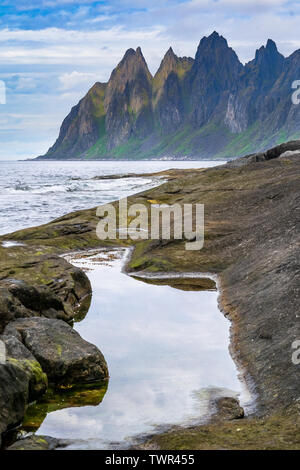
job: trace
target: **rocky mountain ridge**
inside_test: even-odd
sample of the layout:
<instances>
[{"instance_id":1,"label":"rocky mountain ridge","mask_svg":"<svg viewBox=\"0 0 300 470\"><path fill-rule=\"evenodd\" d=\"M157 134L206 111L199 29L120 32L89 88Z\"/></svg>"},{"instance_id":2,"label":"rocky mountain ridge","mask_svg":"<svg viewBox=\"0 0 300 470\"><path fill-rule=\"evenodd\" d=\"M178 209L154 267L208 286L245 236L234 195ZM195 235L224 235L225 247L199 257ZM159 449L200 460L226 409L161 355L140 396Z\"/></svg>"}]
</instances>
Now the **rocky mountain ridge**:
<instances>
[{"instance_id":1,"label":"rocky mountain ridge","mask_svg":"<svg viewBox=\"0 0 300 470\"><path fill-rule=\"evenodd\" d=\"M156 74L152 76L140 48L127 50L122 60L113 71L107 83L96 83L82 100L75 106L64 120L57 141L41 159L115 159L168 158L202 159L209 158L230 158L264 150L271 146L300 137L300 107L292 103L292 83L300 78L300 50L286 58L278 52L275 42L269 39L266 45L257 50L253 60L243 66L233 49L229 47L225 38L215 32L209 36L201 39L194 59L187 57L178 57L170 47L166 53Z\"/></svg>"}]
</instances>

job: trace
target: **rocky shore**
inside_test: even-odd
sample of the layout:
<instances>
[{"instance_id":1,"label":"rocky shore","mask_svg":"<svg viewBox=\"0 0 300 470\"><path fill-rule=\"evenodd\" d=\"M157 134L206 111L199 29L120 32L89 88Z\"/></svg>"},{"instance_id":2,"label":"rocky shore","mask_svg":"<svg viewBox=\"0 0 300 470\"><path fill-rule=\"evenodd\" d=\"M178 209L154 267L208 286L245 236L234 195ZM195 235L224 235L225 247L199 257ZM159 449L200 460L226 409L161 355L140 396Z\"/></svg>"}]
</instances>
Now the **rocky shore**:
<instances>
[{"instance_id":1,"label":"rocky shore","mask_svg":"<svg viewBox=\"0 0 300 470\"><path fill-rule=\"evenodd\" d=\"M151 273L186 272L196 271L218 275L221 294L219 301L221 309L231 321L231 351L256 399L256 415L245 418L241 416L187 429L175 429L150 437L142 448L180 449L251 448L300 448L299 425L299 406L300 366L292 362L292 343L300 338L299 308L300 262L299 238L300 218L300 140L274 148L267 152L242 158L221 166L198 171L168 171L165 177L168 181L158 187L131 197L128 202L150 205L153 201L170 204L201 203L205 205L205 245L201 251L186 251L184 241L178 240L100 242L96 235L97 216L95 208L71 213L43 226L22 230L0 238L0 339L5 342L7 351L6 363L0 365L0 435L20 424L28 404L44 393L49 384L56 387L81 385L107 379L108 372L105 360L99 350L82 339L70 326L75 316L83 317L88 310L91 296L91 287L85 274L65 261L60 255L67 252L111 245L136 245L126 269L134 274L143 271ZM230 403L223 403L222 408L226 415ZM8 241L20 243L6 247L3 243ZM237 404L231 404L236 411Z\"/></svg>"}]
</instances>

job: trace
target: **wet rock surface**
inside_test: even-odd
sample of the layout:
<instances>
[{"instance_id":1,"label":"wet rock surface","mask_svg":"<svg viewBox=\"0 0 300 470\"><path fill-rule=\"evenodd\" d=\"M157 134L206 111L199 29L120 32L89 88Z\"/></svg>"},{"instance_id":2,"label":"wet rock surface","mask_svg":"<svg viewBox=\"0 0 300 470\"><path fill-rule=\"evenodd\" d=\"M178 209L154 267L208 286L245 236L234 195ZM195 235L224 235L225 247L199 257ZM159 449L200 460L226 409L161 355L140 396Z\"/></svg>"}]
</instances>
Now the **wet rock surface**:
<instances>
[{"instance_id":1,"label":"wet rock surface","mask_svg":"<svg viewBox=\"0 0 300 470\"><path fill-rule=\"evenodd\" d=\"M107 365L103 356L97 347L83 340L77 332L70 326L63 321L43 318L33 318L29 319L22 319L11 322L6 328L4 333L21 338L25 346L34 356L41 365L44 372L47 374L49 382L62 386L96 382L108 378L108 372Z\"/></svg>"},{"instance_id":2,"label":"wet rock surface","mask_svg":"<svg viewBox=\"0 0 300 470\"><path fill-rule=\"evenodd\" d=\"M67 446L69 442L62 440L57 439L47 436L37 436L33 435L26 438L21 439L17 441L6 449L10 451L18 451L22 450L27 451L25 450L31 451L38 450L36 451L49 450L54 450L58 448L63 448Z\"/></svg>"}]
</instances>

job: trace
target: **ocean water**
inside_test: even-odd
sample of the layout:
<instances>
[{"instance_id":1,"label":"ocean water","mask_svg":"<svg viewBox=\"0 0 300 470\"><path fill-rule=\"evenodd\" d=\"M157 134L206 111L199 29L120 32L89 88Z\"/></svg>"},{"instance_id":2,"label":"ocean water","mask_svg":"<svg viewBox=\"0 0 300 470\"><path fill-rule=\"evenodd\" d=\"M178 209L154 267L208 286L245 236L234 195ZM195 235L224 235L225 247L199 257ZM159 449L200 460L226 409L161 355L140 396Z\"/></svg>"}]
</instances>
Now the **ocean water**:
<instances>
[{"instance_id":1,"label":"ocean water","mask_svg":"<svg viewBox=\"0 0 300 470\"><path fill-rule=\"evenodd\" d=\"M116 174L145 173L160 171L172 168L194 168L215 166L221 162L203 161L167 161L81 162L8 162L0 161L0 234L10 233L16 230L41 224L46 223L53 219L75 210L89 208L127 196L151 187L157 184L150 177L118 179L94 180L94 176L100 176Z\"/></svg>"}]
</instances>

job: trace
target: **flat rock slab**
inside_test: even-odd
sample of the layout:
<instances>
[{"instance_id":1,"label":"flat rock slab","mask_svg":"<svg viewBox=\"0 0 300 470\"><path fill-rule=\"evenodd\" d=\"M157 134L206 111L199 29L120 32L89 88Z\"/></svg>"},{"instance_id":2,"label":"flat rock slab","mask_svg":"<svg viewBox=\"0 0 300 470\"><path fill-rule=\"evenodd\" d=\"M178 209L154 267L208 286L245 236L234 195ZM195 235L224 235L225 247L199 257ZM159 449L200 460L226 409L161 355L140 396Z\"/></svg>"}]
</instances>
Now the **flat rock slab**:
<instances>
[{"instance_id":1,"label":"flat rock slab","mask_svg":"<svg viewBox=\"0 0 300 470\"><path fill-rule=\"evenodd\" d=\"M49 382L59 386L74 385L89 383L100 381L108 378L108 370L106 362L102 354L97 347L82 339L80 335L70 326L62 320L50 319L38 317L34 317L29 319L20 319L10 323L6 328L4 334L16 336L27 348L41 365L44 372L47 374Z\"/></svg>"}]
</instances>

